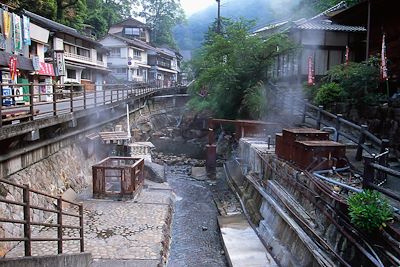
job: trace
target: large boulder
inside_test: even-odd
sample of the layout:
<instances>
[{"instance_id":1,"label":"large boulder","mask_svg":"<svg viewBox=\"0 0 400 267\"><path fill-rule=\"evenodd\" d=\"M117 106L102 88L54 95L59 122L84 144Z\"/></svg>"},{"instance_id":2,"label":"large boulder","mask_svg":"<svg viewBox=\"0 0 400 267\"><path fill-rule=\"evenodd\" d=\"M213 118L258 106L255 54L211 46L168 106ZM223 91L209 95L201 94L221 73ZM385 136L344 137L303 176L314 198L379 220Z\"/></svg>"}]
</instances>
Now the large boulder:
<instances>
[{"instance_id":1,"label":"large boulder","mask_svg":"<svg viewBox=\"0 0 400 267\"><path fill-rule=\"evenodd\" d=\"M145 161L144 171L145 179L147 179L154 182L161 183L165 182L165 171L164 166L150 161Z\"/></svg>"}]
</instances>

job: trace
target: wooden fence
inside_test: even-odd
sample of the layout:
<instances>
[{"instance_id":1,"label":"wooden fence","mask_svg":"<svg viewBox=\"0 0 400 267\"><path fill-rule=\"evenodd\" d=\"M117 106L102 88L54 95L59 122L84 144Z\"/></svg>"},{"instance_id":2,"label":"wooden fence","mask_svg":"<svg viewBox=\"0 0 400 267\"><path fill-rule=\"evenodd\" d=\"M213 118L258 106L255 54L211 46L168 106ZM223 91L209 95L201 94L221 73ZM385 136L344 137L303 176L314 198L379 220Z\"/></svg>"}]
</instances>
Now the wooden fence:
<instances>
[{"instance_id":1,"label":"wooden fence","mask_svg":"<svg viewBox=\"0 0 400 267\"><path fill-rule=\"evenodd\" d=\"M0 222L5 223L18 224L23 225L23 237L0 237L0 242L24 242L24 246L25 256L32 256L32 242L57 242L57 248L58 254L63 254L63 242L65 241L80 240L80 252L84 252L83 213L83 208L82 204L78 204L64 199L60 196L58 197L32 189L27 185L20 185L4 179L0 179L0 183L8 185L22 190L22 200L13 200L1 197L0 202L9 205L19 206L23 208L23 219L19 219L0 217ZM57 228L57 238L44 238L32 237L32 226L51 227ZM57 217L57 223L52 223L36 221L32 220L32 210L39 210L44 212L55 213ZM36 194L38 198L49 198L57 203L54 209L35 205L32 201L32 194ZM63 237L63 229L77 229L79 232L79 237ZM66 216L74 217L79 219L79 225L67 225L63 223L63 218ZM63 208L63 203L67 203L73 208L77 209L76 213L64 211Z\"/></svg>"}]
</instances>

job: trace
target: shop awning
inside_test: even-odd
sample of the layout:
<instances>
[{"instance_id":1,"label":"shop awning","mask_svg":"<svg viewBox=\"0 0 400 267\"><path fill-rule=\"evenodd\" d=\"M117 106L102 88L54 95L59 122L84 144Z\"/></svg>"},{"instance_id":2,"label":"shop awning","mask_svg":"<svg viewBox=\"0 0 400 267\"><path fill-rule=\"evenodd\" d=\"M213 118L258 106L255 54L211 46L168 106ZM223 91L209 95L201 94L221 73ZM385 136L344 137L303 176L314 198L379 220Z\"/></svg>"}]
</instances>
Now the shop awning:
<instances>
[{"instance_id":1,"label":"shop awning","mask_svg":"<svg viewBox=\"0 0 400 267\"><path fill-rule=\"evenodd\" d=\"M147 68L151 68L151 66L144 64L138 63L136 64L140 67Z\"/></svg>"},{"instance_id":2,"label":"shop awning","mask_svg":"<svg viewBox=\"0 0 400 267\"><path fill-rule=\"evenodd\" d=\"M155 69L159 71L167 72L177 74L177 71L169 69L163 68L157 66Z\"/></svg>"},{"instance_id":3,"label":"shop awning","mask_svg":"<svg viewBox=\"0 0 400 267\"><path fill-rule=\"evenodd\" d=\"M34 71L32 60L28 58L18 55L16 55L17 59L17 69L19 70ZM10 59L10 57L15 56L10 53L4 52L5 51L0 51L0 66L4 67L8 67Z\"/></svg>"}]
</instances>

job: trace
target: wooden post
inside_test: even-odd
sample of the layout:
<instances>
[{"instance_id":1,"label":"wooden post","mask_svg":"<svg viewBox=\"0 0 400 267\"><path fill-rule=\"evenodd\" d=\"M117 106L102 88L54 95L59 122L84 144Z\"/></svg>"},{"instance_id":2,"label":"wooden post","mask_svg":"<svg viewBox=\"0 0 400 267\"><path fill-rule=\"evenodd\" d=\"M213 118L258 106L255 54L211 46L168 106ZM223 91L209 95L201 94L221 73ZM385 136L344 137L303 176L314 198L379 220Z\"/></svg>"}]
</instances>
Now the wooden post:
<instances>
[{"instance_id":1,"label":"wooden post","mask_svg":"<svg viewBox=\"0 0 400 267\"><path fill-rule=\"evenodd\" d=\"M382 139L381 142L382 140L380 151L380 153L383 153L388 149L389 145L389 140L387 139ZM388 154L384 154L386 155L382 155L378 160L378 163L381 165L386 167L387 166L387 162ZM379 182L382 182L386 180L387 179L387 175L386 173L382 171L378 171L378 176Z\"/></svg>"},{"instance_id":2,"label":"wooden post","mask_svg":"<svg viewBox=\"0 0 400 267\"><path fill-rule=\"evenodd\" d=\"M363 184L363 189L367 189L368 188L370 183L373 183L374 180L375 170L370 164L374 162L374 158L372 156L368 155L366 156L364 156L364 172L362 186Z\"/></svg>"},{"instance_id":3,"label":"wooden post","mask_svg":"<svg viewBox=\"0 0 400 267\"><path fill-rule=\"evenodd\" d=\"M306 121L306 117L307 107L308 99L304 99L304 103L305 101L304 106L304 110L303 114L302 123L305 123Z\"/></svg>"},{"instance_id":4,"label":"wooden post","mask_svg":"<svg viewBox=\"0 0 400 267\"><path fill-rule=\"evenodd\" d=\"M337 132L336 136L336 140L334 141L338 142L339 140L340 135L341 121L343 117L343 115L341 114L337 114L336 117L336 127L335 127Z\"/></svg>"},{"instance_id":5,"label":"wooden post","mask_svg":"<svg viewBox=\"0 0 400 267\"><path fill-rule=\"evenodd\" d=\"M2 126L3 122L2 115L3 99L3 86L4 85L0 84L0 127Z\"/></svg>"},{"instance_id":6,"label":"wooden post","mask_svg":"<svg viewBox=\"0 0 400 267\"><path fill-rule=\"evenodd\" d=\"M80 218L79 216L80 224L80 252L84 252L84 226L83 209L83 204L80 204L79 207L79 212Z\"/></svg>"},{"instance_id":7,"label":"wooden post","mask_svg":"<svg viewBox=\"0 0 400 267\"><path fill-rule=\"evenodd\" d=\"M56 116L57 114L57 105L56 103L57 99L56 88L57 88L55 83L52 85L53 89L53 102L52 100L53 104L52 102L53 106L53 116Z\"/></svg>"},{"instance_id":8,"label":"wooden post","mask_svg":"<svg viewBox=\"0 0 400 267\"><path fill-rule=\"evenodd\" d=\"M114 102L113 101L113 91L114 90L110 89L110 103Z\"/></svg>"},{"instance_id":9,"label":"wooden post","mask_svg":"<svg viewBox=\"0 0 400 267\"><path fill-rule=\"evenodd\" d=\"M94 106L97 107L97 91L95 87L94 94Z\"/></svg>"},{"instance_id":10,"label":"wooden post","mask_svg":"<svg viewBox=\"0 0 400 267\"><path fill-rule=\"evenodd\" d=\"M33 83L30 83L29 86L29 104L30 116L30 120L33 120L34 118L34 107L33 96L34 92L33 87Z\"/></svg>"},{"instance_id":11,"label":"wooden post","mask_svg":"<svg viewBox=\"0 0 400 267\"><path fill-rule=\"evenodd\" d=\"M63 225L62 218L62 198L60 195L57 199L57 212L58 210L57 217L57 225L58 223L57 230L57 234L58 242L57 240L58 250L58 254L62 254L63 252L63 235L62 228L63 230L62 223Z\"/></svg>"},{"instance_id":12,"label":"wooden post","mask_svg":"<svg viewBox=\"0 0 400 267\"><path fill-rule=\"evenodd\" d=\"M107 104L106 103L106 94L104 86L102 87L103 95L103 105Z\"/></svg>"},{"instance_id":13,"label":"wooden post","mask_svg":"<svg viewBox=\"0 0 400 267\"><path fill-rule=\"evenodd\" d=\"M368 127L367 125L361 125L359 141L358 140L358 145L355 160L360 161L362 160L363 147L361 146L364 144L365 140L365 132L367 131Z\"/></svg>"},{"instance_id":14,"label":"wooden post","mask_svg":"<svg viewBox=\"0 0 400 267\"><path fill-rule=\"evenodd\" d=\"M317 129L319 130L321 127L321 114L322 116L321 111L323 110L323 106L321 105L319 105L318 108L317 113L316 128Z\"/></svg>"},{"instance_id":15,"label":"wooden post","mask_svg":"<svg viewBox=\"0 0 400 267\"><path fill-rule=\"evenodd\" d=\"M26 239L24 243L25 256L31 256L31 234L30 205L30 194L29 185L25 185L23 189L23 202L25 205L23 208L23 214L25 223L24 226L24 238Z\"/></svg>"},{"instance_id":16,"label":"wooden post","mask_svg":"<svg viewBox=\"0 0 400 267\"><path fill-rule=\"evenodd\" d=\"M70 90L70 112L73 112L73 86L71 83Z\"/></svg>"},{"instance_id":17,"label":"wooden post","mask_svg":"<svg viewBox=\"0 0 400 267\"><path fill-rule=\"evenodd\" d=\"M84 109L87 109L87 104L86 106L87 98L86 86L83 86L83 103Z\"/></svg>"}]
</instances>

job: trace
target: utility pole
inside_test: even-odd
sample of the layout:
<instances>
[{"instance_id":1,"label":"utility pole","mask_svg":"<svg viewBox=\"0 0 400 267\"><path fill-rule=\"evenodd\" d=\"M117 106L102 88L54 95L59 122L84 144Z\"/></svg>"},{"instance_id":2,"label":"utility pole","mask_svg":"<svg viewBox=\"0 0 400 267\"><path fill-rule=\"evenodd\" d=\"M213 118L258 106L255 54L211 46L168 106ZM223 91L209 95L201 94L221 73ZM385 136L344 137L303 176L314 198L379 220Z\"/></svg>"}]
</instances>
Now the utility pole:
<instances>
[{"instance_id":1,"label":"utility pole","mask_svg":"<svg viewBox=\"0 0 400 267\"><path fill-rule=\"evenodd\" d=\"M220 1L222 0L216 0L216 1L218 4L218 9L217 24L217 33L220 34L221 32L221 24L220 9Z\"/></svg>"}]
</instances>

